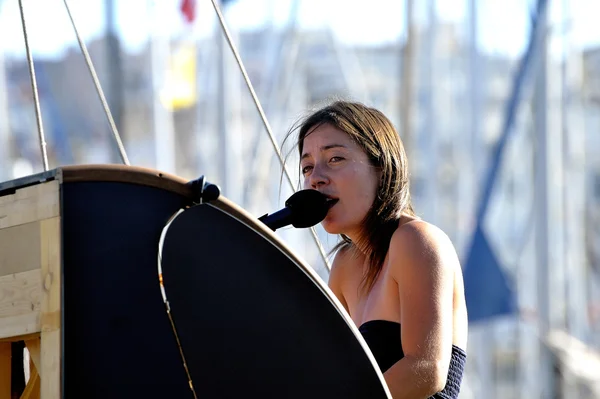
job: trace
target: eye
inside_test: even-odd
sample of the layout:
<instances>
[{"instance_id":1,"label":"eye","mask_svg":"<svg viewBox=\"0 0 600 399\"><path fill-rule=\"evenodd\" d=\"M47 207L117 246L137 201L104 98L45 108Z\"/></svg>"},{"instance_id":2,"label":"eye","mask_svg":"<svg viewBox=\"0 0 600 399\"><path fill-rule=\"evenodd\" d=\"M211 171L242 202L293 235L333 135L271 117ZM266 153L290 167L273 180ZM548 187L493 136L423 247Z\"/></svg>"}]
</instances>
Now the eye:
<instances>
[{"instance_id":1,"label":"eye","mask_svg":"<svg viewBox=\"0 0 600 399\"><path fill-rule=\"evenodd\" d=\"M311 169L312 171L312 166L308 165L303 167L302 167L301 171L303 175L307 174Z\"/></svg>"},{"instance_id":2,"label":"eye","mask_svg":"<svg viewBox=\"0 0 600 399\"><path fill-rule=\"evenodd\" d=\"M333 156L335 157L330 158L330 162L334 162L334 163L342 161L344 158L337 156Z\"/></svg>"}]
</instances>

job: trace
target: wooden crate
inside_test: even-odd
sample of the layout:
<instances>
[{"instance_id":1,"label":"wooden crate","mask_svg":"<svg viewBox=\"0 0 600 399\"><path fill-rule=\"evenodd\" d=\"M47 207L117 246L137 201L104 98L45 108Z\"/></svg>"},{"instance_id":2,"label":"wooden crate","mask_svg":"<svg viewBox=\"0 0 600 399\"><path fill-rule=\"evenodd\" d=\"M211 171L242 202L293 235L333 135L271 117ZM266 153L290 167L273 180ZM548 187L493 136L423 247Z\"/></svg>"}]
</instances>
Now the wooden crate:
<instances>
[{"instance_id":1,"label":"wooden crate","mask_svg":"<svg viewBox=\"0 0 600 399\"><path fill-rule=\"evenodd\" d=\"M59 181L51 180L24 187L4 190L0 195L0 399L11 399L11 342L24 341L31 357L30 377L22 398L61 399L61 226Z\"/></svg>"}]
</instances>

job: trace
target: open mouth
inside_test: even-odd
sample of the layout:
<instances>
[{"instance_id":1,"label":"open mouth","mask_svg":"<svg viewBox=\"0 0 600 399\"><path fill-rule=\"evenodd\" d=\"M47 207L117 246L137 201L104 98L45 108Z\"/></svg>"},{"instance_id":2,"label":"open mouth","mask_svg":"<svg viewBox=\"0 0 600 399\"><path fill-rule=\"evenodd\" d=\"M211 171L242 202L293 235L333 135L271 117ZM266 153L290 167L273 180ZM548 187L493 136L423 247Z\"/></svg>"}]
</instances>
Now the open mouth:
<instances>
[{"instance_id":1,"label":"open mouth","mask_svg":"<svg viewBox=\"0 0 600 399\"><path fill-rule=\"evenodd\" d=\"M339 200L340 199L335 198L327 198L326 202L330 210Z\"/></svg>"}]
</instances>

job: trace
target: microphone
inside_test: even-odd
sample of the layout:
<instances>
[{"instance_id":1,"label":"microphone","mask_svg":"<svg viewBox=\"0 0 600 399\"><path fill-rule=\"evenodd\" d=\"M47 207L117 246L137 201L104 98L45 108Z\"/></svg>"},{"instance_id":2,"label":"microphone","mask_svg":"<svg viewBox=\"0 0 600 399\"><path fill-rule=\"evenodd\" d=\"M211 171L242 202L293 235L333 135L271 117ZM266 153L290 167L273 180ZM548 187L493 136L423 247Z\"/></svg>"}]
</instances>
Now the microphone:
<instances>
[{"instance_id":1,"label":"microphone","mask_svg":"<svg viewBox=\"0 0 600 399\"><path fill-rule=\"evenodd\" d=\"M286 207L270 215L266 214L258 219L274 231L279 228L291 224L297 228L304 228L311 227L322 221L325 217L330 207L330 201L328 197L316 190L311 189L301 190L293 194L285 203Z\"/></svg>"}]
</instances>

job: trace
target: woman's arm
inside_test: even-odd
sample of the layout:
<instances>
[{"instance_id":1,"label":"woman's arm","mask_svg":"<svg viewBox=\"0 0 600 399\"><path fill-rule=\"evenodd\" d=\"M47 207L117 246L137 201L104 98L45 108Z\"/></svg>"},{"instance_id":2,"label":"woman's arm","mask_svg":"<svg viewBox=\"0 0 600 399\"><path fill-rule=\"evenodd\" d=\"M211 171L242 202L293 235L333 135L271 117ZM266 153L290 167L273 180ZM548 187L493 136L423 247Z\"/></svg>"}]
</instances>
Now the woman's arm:
<instances>
[{"instance_id":1,"label":"woman's arm","mask_svg":"<svg viewBox=\"0 0 600 399\"><path fill-rule=\"evenodd\" d=\"M423 221L413 221L398 228L391 240L389 253L390 271L398 286L401 305L401 338L404 357L385 372L384 376L394 399L407 398L427 398L445 388L451 354L453 327L453 284L456 267L460 267L454 247L447 236L439 229Z\"/></svg>"}]
</instances>

